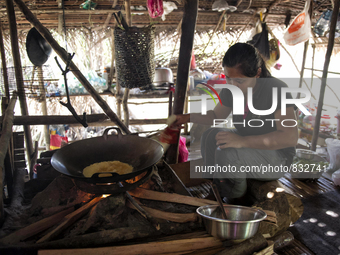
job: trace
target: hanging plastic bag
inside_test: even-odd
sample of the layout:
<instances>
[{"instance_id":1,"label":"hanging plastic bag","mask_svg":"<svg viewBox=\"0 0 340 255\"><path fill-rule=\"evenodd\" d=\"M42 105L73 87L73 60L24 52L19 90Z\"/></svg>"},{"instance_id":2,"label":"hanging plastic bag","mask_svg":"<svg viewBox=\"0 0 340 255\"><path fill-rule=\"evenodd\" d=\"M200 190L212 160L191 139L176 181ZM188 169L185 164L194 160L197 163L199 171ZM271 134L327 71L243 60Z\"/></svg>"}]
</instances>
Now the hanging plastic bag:
<instances>
[{"instance_id":1,"label":"hanging plastic bag","mask_svg":"<svg viewBox=\"0 0 340 255\"><path fill-rule=\"evenodd\" d=\"M155 18L162 16L163 12L164 12L163 5L163 0L148 0L147 2L147 6L150 17Z\"/></svg>"},{"instance_id":2,"label":"hanging plastic bag","mask_svg":"<svg viewBox=\"0 0 340 255\"><path fill-rule=\"evenodd\" d=\"M335 139L331 138L327 138L325 141L327 145L327 150L330 157L329 171L334 171L338 169L340 169L340 140Z\"/></svg>"},{"instance_id":3,"label":"hanging plastic bag","mask_svg":"<svg viewBox=\"0 0 340 255\"><path fill-rule=\"evenodd\" d=\"M296 16L292 22L288 27L284 34L284 37L285 43L292 46L297 44L303 42L307 41L310 37L311 23L309 14L310 0L307 0L303 12Z\"/></svg>"}]
</instances>

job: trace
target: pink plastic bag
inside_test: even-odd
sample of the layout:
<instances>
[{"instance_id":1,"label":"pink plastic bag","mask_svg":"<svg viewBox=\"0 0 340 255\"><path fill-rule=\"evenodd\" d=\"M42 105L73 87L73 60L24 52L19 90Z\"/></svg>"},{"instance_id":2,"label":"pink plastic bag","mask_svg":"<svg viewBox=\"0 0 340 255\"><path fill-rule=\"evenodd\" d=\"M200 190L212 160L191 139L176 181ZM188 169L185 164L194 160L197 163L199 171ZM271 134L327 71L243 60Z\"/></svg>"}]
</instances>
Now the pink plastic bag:
<instances>
[{"instance_id":1,"label":"pink plastic bag","mask_svg":"<svg viewBox=\"0 0 340 255\"><path fill-rule=\"evenodd\" d=\"M179 144L179 148L178 161L179 163L184 162L186 162L188 160L188 156L189 154L188 150L186 146L186 138L181 136L180 139Z\"/></svg>"},{"instance_id":2,"label":"pink plastic bag","mask_svg":"<svg viewBox=\"0 0 340 255\"><path fill-rule=\"evenodd\" d=\"M147 0L147 6L150 17L155 18L162 16L163 12L164 12L163 5L163 0Z\"/></svg>"}]
</instances>

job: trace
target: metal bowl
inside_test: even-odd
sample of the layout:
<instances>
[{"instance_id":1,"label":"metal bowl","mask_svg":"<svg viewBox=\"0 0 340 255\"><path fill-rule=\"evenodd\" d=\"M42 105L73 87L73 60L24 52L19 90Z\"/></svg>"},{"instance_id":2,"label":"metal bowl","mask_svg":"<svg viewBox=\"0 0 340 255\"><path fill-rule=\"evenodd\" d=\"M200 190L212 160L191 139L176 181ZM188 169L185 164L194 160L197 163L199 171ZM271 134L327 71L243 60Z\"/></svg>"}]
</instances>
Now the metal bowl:
<instances>
[{"instance_id":1,"label":"metal bowl","mask_svg":"<svg viewBox=\"0 0 340 255\"><path fill-rule=\"evenodd\" d=\"M314 159L314 158L316 154L317 153L311 150L303 149L297 149L296 152L296 156L300 158L308 159L312 159L310 160Z\"/></svg>"},{"instance_id":2,"label":"metal bowl","mask_svg":"<svg viewBox=\"0 0 340 255\"><path fill-rule=\"evenodd\" d=\"M264 211L257 209L243 206L231 205L223 205L227 216L227 220L222 218L222 213L218 205L207 205L199 207L196 211L202 218L206 229L209 234L222 240L242 240L247 239L253 236L257 233L260 222L265 219L267 215Z\"/></svg>"}]
</instances>

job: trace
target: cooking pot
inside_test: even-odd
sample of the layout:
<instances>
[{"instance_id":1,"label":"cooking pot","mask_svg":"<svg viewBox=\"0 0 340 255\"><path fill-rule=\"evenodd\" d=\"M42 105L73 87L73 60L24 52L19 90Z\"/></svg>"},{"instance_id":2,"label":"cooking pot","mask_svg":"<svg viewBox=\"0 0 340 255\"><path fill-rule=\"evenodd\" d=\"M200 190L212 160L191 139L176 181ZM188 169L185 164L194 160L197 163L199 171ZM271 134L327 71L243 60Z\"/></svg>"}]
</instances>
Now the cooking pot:
<instances>
[{"instance_id":1,"label":"cooking pot","mask_svg":"<svg viewBox=\"0 0 340 255\"><path fill-rule=\"evenodd\" d=\"M117 182L130 179L140 174L158 162L163 155L163 148L161 144L151 139L140 137L136 135L123 135L118 128L107 128L104 132L103 136L80 140L63 147L53 154L51 161L52 166L59 172L68 176L92 183L108 183ZM129 164L133 167L133 171L130 173L122 175L115 173L110 173L111 177L100 177L101 173L97 173L88 178L83 175L83 169L92 164L107 161L113 161L115 160ZM117 133L116 135L108 135L108 130L115 129Z\"/></svg>"},{"instance_id":2,"label":"cooking pot","mask_svg":"<svg viewBox=\"0 0 340 255\"><path fill-rule=\"evenodd\" d=\"M26 41L26 48L27 54L30 60L34 65L38 66L42 66L48 59L52 51L51 47L47 42L35 28L32 28L28 33Z\"/></svg>"},{"instance_id":3,"label":"cooking pot","mask_svg":"<svg viewBox=\"0 0 340 255\"><path fill-rule=\"evenodd\" d=\"M164 84L165 83L173 83L173 74L171 69L163 67L160 67L155 69L155 76L153 84L156 86L159 86Z\"/></svg>"}]
</instances>

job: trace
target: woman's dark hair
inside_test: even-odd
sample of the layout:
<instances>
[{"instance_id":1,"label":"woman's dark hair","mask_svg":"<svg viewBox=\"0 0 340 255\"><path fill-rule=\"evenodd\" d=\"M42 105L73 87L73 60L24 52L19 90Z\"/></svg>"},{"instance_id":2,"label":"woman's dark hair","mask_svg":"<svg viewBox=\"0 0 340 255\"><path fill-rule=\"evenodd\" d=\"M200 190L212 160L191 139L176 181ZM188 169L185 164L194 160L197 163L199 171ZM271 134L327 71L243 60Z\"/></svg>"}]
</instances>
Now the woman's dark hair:
<instances>
[{"instance_id":1,"label":"woman's dark hair","mask_svg":"<svg viewBox=\"0 0 340 255\"><path fill-rule=\"evenodd\" d=\"M267 68L263 59L257 49L253 46L249 44L245 43L236 43L228 49L223 59L222 66L233 68L237 68L241 70L242 74L248 77L252 77L256 76L259 68L261 68L260 78L263 78L271 76L270 72Z\"/></svg>"}]
</instances>

